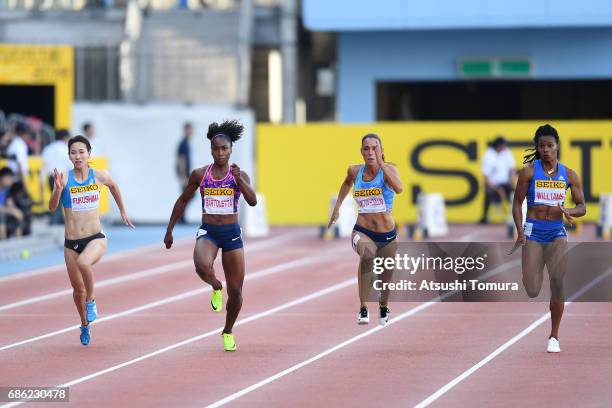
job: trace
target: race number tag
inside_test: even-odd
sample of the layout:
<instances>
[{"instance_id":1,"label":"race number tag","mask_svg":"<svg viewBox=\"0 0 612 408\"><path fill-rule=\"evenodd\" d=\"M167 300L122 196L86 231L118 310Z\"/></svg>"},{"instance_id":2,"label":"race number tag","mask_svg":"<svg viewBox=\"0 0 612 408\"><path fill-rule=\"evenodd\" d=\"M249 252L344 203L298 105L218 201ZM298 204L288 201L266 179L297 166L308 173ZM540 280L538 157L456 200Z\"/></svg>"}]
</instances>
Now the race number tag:
<instances>
[{"instance_id":1,"label":"race number tag","mask_svg":"<svg viewBox=\"0 0 612 408\"><path fill-rule=\"evenodd\" d=\"M534 203L549 206L556 206L559 204L563 205L565 201L567 185L565 181L541 180L535 180L535 190Z\"/></svg>"},{"instance_id":2,"label":"race number tag","mask_svg":"<svg viewBox=\"0 0 612 408\"><path fill-rule=\"evenodd\" d=\"M234 190L231 188L205 188L204 203L204 209L206 214L234 214Z\"/></svg>"},{"instance_id":3,"label":"race number tag","mask_svg":"<svg viewBox=\"0 0 612 408\"><path fill-rule=\"evenodd\" d=\"M384 212L387 210L382 191L382 188L371 188L367 189L358 189L354 191L354 197L358 205L359 209L359 213L373 213Z\"/></svg>"},{"instance_id":4,"label":"race number tag","mask_svg":"<svg viewBox=\"0 0 612 408\"><path fill-rule=\"evenodd\" d=\"M90 185L69 187L71 206L71 211L87 211L97 209L99 205L100 197L100 189L99 184L88 184Z\"/></svg>"}]
</instances>

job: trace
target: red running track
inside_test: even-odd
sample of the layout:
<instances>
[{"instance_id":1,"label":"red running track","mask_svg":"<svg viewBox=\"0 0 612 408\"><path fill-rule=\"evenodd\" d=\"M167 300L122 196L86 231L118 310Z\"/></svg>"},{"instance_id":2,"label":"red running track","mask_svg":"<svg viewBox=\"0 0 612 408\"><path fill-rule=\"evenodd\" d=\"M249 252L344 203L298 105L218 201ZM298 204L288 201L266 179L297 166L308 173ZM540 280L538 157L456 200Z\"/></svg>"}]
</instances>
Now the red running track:
<instances>
[{"instance_id":1,"label":"red running track","mask_svg":"<svg viewBox=\"0 0 612 408\"><path fill-rule=\"evenodd\" d=\"M368 327L354 324L358 305L355 275L357 260L347 240L326 242L317 240L313 229L277 229L272 238L251 241L246 245L247 275L244 288L244 307L234 331L239 349L236 353L223 352L220 335L225 315L210 311L208 289L199 281L190 262L194 242L180 242L173 250L149 249L104 260L95 268L100 318L92 327L92 343L87 347L80 346L77 318L65 272L61 268L42 274L0 281L0 386L53 386L69 384L71 406L162 406L279 406L417 406L551 406L611 406L612 388L607 385L612 369L610 314L612 307L605 303L579 303L568 305L561 330L561 355L548 355L544 349L550 321L541 318L542 323L502 350L498 350L546 313L546 303L393 303L391 325L379 329L374 315ZM491 230L480 230L478 240L490 240ZM474 228L464 231L473 240ZM463 230L450 237L461 240Z\"/></svg>"}]
</instances>

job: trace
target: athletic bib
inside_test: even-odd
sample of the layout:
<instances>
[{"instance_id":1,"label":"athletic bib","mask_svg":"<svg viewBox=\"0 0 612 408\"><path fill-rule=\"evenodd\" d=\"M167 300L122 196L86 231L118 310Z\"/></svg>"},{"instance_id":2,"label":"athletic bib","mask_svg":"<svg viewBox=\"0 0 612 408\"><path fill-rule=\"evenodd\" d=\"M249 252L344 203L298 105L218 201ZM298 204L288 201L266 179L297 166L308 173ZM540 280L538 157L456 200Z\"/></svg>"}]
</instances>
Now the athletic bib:
<instances>
[{"instance_id":1,"label":"athletic bib","mask_svg":"<svg viewBox=\"0 0 612 408\"><path fill-rule=\"evenodd\" d=\"M375 213L384 212L387 210L383 194L382 188L375 187L377 188L358 189L354 190L354 198L358 205L358 209L359 213Z\"/></svg>"},{"instance_id":2,"label":"athletic bib","mask_svg":"<svg viewBox=\"0 0 612 408\"><path fill-rule=\"evenodd\" d=\"M98 184L89 184L91 185L69 187L71 206L72 211L87 211L96 209L99 207L100 195L100 189Z\"/></svg>"},{"instance_id":3,"label":"athletic bib","mask_svg":"<svg viewBox=\"0 0 612 408\"><path fill-rule=\"evenodd\" d=\"M230 188L204 188L204 212L208 214L234 214L234 189Z\"/></svg>"},{"instance_id":4,"label":"athletic bib","mask_svg":"<svg viewBox=\"0 0 612 408\"><path fill-rule=\"evenodd\" d=\"M558 206L559 204L563 205L565 201L566 195L567 184L565 181L553 180L535 180L534 185L534 203L537 205Z\"/></svg>"}]
</instances>

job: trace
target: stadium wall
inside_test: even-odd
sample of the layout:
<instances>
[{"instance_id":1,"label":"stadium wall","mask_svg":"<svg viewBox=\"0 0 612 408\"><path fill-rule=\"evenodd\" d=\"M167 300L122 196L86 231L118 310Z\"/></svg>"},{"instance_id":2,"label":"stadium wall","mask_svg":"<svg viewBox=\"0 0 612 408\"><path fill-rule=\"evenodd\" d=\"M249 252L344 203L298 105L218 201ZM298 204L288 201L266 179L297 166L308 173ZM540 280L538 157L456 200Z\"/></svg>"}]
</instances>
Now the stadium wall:
<instances>
[{"instance_id":1,"label":"stadium wall","mask_svg":"<svg viewBox=\"0 0 612 408\"><path fill-rule=\"evenodd\" d=\"M193 122L195 132L191 141L192 155L192 167L200 167L211 162L210 145L205 136L209 122L235 118L242 121L246 129L243 139L235 144L231 161L236 163L255 180L254 151L254 116L250 110L240 110L227 106L164 104L134 105L114 103L95 104L91 103L75 103L73 107L73 119L72 134L79 134L83 122L93 122L96 130L94 145L98 152L92 152L106 157L111 175L120 186L128 213L134 222L161 223L167 222L174 204L180 193L179 182L175 172L177 148L181 138L183 122ZM197 223L201 218L201 207L196 193L186 212L187 221ZM121 219L114 202L109 205L109 220Z\"/></svg>"},{"instance_id":2,"label":"stadium wall","mask_svg":"<svg viewBox=\"0 0 612 408\"><path fill-rule=\"evenodd\" d=\"M540 29L401 31L365 31L343 32L338 33L337 86L336 108L339 121L346 123L366 123L376 121L376 81L448 81L461 79L458 72L458 61L463 58L478 57L522 57L531 59L533 68L531 80L582 79L608 79L612 77L612 28L582 28L578 29Z\"/></svg>"},{"instance_id":3,"label":"stadium wall","mask_svg":"<svg viewBox=\"0 0 612 408\"><path fill-rule=\"evenodd\" d=\"M606 0L588 0L581 2L570 0L515 0L511 2L483 0L442 0L430 1L408 0L387 0L383 2L356 0L302 0L302 13L305 25L308 29L318 31L384 30L472 28L531 27L562 27L607 26L612 25L612 3Z\"/></svg>"}]
</instances>

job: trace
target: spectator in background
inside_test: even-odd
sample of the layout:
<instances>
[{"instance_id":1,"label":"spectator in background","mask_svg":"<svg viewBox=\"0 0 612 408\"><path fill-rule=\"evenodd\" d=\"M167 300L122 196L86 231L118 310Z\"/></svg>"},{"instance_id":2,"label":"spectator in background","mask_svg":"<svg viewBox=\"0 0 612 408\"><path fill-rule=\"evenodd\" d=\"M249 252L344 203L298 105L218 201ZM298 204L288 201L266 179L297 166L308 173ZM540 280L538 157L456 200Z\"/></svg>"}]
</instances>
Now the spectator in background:
<instances>
[{"instance_id":1,"label":"spectator in background","mask_svg":"<svg viewBox=\"0 0 612 408\"><path fill-rule=\"evenodd\" d=\"M480 224L488 224L488 213L489 207L492 202L498 202L509 201L512 192L516 170L515 160L508 146L507 140L502 136L498 136L489 146L483 157L482 164L482 172L484 177L485 187L485 193L483 213Z\"/></svg>"},{"instance_id":2,"label":"spectator in background","mask_svg":"<svg viewBox=\"0 0 612 408\"><path fill-rule=\"evenodd\" d=\"M0 128L0 157L4 158L8 157L7 156L6 152L11 140L11 134L3 128Z\"/></svg>"},{"instance_id":3,"label":"spectator in background","mask_svg":"<svg viewBox=\"0 0 612 408\"><path fill-rule=\"evenodd\" d=\"M25 140L28 132L27 127L22 123L17 123L15 126L14 133L10 136L10 140L6 153L9 167L14 173L17 180L24 180L29 171L28 158L28 146Z\"/></svg>"},{"instance_id":4,"label":"spectator in background","mask_svg":"<svg viewBox=\"0 0 612 408\"><path fill-rule=\"evenodd\" d=\"M43 166L41 170L41 180L47 179L51 192L54 186L54 170L56 169L64 174L68 174L68 171L73 168L68 153L68 141L70 138L69 130L61 129L55 133L55 141L46 146L42 152ZM55 225L61 225L64 223L62 210L59 206L51 215L50 224Z\"/></svg>"},{"instance_id":5,"label":"spectator in background","mask_svg":"<svg viewBox=\"0 0 612 408\"><path fill-rule=\"evenodd\" d=\"M5 239L12 236L19 236L23 233L22 226L24 219L24 215L21 210L17 207L11 193L14 185L16 184L14 180L14 172L8 167L3 167L0 171L0 239Z\"/></svg>"},{"instance_id":6,"label":"spectator in background","mask_svg":"<svg viewBox=\"0 0 612 408\"><path fill-rule=\"evenodd\" d=\"M32 210L32 201L23 181L19 181L14 182L9 191L9 200L23 213L23 219L20 226L23 235L29 235L31 232Z\"/></svg>"},{"instance_id":7,"label":"spectator in background","mask_svg":"<svg viewBox=\"0 0 612 408\"><path fill-rule=\"evenodd\" d=\"M24 135L24 140L28 147L28 155L40 155L41 151L41 146L40 127L37 122L31 118L29 118L28 122L25 124L27 131Z\"/></svg>"},{"instance_id":8,"label":"spectator in background","mask_svg":"<svg viewBox=\"0 0 612 408\"><path fill-rule=\"evenodd\" d=\"M98 148L97 144L94 139L95 139L95 128L92 122L85 122L82 127L83 134L88 140L90 144L91 148L91 156L99 156L102 154Z\"/></svg>"},{"instance_id":9,"label":"spectator in background","mask_svg":"<svg viewBox=\"0 0 612 408\"><path fill-rule=\"evenodd\" d=\"M193 126L190 122L186 122L183 126L183 137L178 147L176 169L180 182L180 191L184 191L187 186L191 172L191 151L189 142L193 134ZM185 222L184 213L178 223L184 224Z\"/></svg>"}]
</instances>

